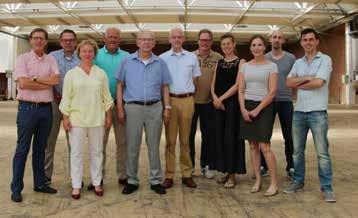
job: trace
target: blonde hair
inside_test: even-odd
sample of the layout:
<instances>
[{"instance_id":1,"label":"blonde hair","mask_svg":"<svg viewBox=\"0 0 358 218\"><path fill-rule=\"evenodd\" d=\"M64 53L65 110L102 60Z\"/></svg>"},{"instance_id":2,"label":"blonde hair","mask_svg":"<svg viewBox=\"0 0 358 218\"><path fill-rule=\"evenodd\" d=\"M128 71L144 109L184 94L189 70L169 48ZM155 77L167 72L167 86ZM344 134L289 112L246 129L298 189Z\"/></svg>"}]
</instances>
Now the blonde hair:
<instances>
[{"instance_id":1,"label":"blonde hair","mask_svg":"<svg viewBox=\"0 0 358 218\"><path fill-rule=\"evenodd\" d=\"M80 49L85 45L89 45L93 47L95 55L96 57L99 48L98 47L97 43L93 40L91 39L87 39L82 41L78 44L76 51L76 53L79 59L81 59L79 53L80 55Z\"/></svg>"}]
</instances>

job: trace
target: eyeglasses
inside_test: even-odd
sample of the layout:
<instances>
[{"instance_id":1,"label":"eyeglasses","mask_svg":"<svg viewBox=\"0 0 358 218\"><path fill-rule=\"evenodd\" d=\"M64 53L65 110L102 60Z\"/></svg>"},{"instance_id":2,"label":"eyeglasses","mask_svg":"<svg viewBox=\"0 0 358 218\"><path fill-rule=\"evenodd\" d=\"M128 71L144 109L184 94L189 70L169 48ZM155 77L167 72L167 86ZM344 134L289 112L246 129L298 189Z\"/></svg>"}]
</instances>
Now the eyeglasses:
<instances>
[{"instance_id":1,"label":"eyeglasses","mask_svg":"<svg viewBox=\"0 0 358 218\"><path fill-rule=\"evenodd\" d=\"M61 39L61 42L67 43L71 43L76 41L76 39Z\"/></svg>"},{"instance_id":2,"label":"eyeglasses","mask_svg":"<svg viewBox=\"0 0 358 218\"><path fill-rule=\"evenodd\" d=\"M207 43L213 41L210 39L199 39L200 42L206 42Z\"/></svg>"},{"instance_id":3,"label":"eyeglasses","mask_svg":"<svg viewBox=\"0 0 358 218\"><path fill-rule=\"evenodd\" d=\"M152 38L140 38L137 40L141 41L146 42L144 41L151 42L155 40Z\"/></svg>"},{"instance_id":4,"label":"eyeglasses","mask_svg":"<svg viewBox=\"0 0 358 218\"><path fill-rule=\"evenodd\" d=\"M32 37L31 39L35 41L43 41L46 39L43 37Z\"/></svg>"}]
</instances>

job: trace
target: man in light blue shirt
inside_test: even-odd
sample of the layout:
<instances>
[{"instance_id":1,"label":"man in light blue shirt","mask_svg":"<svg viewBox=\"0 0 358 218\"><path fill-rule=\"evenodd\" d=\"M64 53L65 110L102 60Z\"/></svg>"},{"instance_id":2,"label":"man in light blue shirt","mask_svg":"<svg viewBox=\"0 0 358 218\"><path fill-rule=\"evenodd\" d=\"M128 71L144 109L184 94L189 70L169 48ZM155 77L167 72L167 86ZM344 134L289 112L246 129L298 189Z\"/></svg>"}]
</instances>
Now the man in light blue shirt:
<instances>
[{"instance_id":1,"label":"man in light blue shirt","mask_svg":"<svg viewBox=\"0 0 358 218\"><path fill-rule=\"evenodd\" d=\"M61 122L62 118L62 114L59 110L59 106L61 99L62 95L62 91L64 78L67 72L78 65L80 61L75 52L76 47L77 43L76 42L77 38L75 32L69 29L66 29L60 33L60 44L62 49L55 51L51 52L50 55L54 56L57 61L60 73L60 83L54 86L54 100L52 103L52 111L53 119L51 131L48 140L45 152L45 173L47 178L47 182L51 183L54 165L54 157L55 147L60 129ZM68 134L66 131L66 137L69 151L70 149L68 138Z\"/></svg>"},{"instance_id":2,"label":"man in light blue shirt","mask_svg":"<svg viewBox=\"0 0 358 218\"><path fill-rule=\"evenodd\" d=\"M130 194L137 190L139 186L138 171L138 164L143 128L146 135L146 143L148 147L148 151L150 170L149 181L151 185L151 189L158 194L166 194L165 188L160 184L163 176L160 161L160 154L159 149L162 127L162 122L168 123L170 116L169 85L172 81L167 66L164 61L152 53L155 43L155 38L154 33L148 30L143 30L138 33L137 44L139 50L123 60L116 75L118 81L117 90L117 108L119 121L126 124L127 150L127 159L126 170L128 179L128 183L122 191L123 194Z\"/></svg>"},{"instance_id":3,"label":"man in light blue shirt","mask_svg":"<svg viewBox=\"0 0 358 218\"><path fill-rule=\"evenodd\" d=\"M319 37L316 31L312 29L306 29L301 32L301 37L300 42L305 52L305 56L297 60L288 76L286 84L289 87L297 89L297 101L293 118L292 131L293 135L294 151L293 155L294 165L293 181L283 193L293 193L303 189L305 176L305 150L308 131L311 130L318 159L318 166L321 189L326 202L336 202L332 187L332 169L331 160L328 148L328 122L327 107L328 109L329 82L332 69L332 62L330 57L317 51L317 47L319 43Z\"/></svg>"},{"instance_id":4,"label":"man in light blue shirt","mask_svg":"<svg viewBox=\"0 0 358 218\"><path fill-rule=\"evenodd\" d=\"M94 61L94 63L101 68L106 72L108 78L111 95L113 99L116 99L117 85L117 81L115 77L116 72L119 67L122 60L129 55L129 53L120 49L119 47L120 41L120 29L112 27L107 29L105 33L104 38L105 45L98 52ZM112 120L114 131L115 140L116 146L116 171L118 178L118 183L124 185L127 183L126 172L126 147L125 127L119 123L117 113L116 114L117 107L116 109L117 102L115 101L115 105L112 110ZM104 179L105 173L105 167L107 158L106 153L106 149L108 141L110 130L110 128L105 130L103 142L103 168L102 174ZM91 183L88 187L89 190L93 190L93 187Z\"/></svg>"},{"instance_id":5,"label":"man in light blue shirt","mask_svg":"<svg viewBox=\"0 0 358 218\"><path fill-rule=\"evenodd\" d=\"M199 63L196 55L183 49L182 45L185 40L184 35L182 30L178 28L174 28L170 32L169 40L172 46L170 50L160 55L168 66L171 77L173 81L169 88L170 90L170 101L173 108L172 110L171 119L165 127L166 135L166 149L165 153L166 161L166 178L163 185L166 189L172 187L175 170L175 151L177 136L179 132L180 150L180 163L182 178L182 183L188 187L192 188L196 188L196 185L192 178L193 167L192 162L190 157L189 140L192 118L194 111L194 100L195 84L197 79L201 74Z\"/></svg>"}]
</instances>

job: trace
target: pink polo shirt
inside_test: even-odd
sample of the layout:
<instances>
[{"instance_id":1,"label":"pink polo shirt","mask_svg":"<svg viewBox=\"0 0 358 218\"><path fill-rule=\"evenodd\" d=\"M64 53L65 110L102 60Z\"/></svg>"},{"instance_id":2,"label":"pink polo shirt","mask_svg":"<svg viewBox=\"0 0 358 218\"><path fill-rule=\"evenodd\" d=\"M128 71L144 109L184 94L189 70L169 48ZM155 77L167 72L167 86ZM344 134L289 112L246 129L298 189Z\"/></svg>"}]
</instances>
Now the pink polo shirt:
<instances>
[{"instance_id":1,"label":"pink polo shirt","mask_svg":"<svg viewBox=\"0 0 358 218\"><path fill-rule=\"evenodd\" d=\"M58 66L56 60L53 56L45 54L41 57L39 57L31 50L30 52L22 54L18 56L14 74L16 82L19 77L26 77L30 78L37 77L37 78L42 77L49 76L53 74L59 74ZM53 101L53 91L52 87L46 90L38 90L22 89L17 86L18 93L17 94L17 99L20 100L35 102L49 102Z\"/></svg>"}]
</instances>

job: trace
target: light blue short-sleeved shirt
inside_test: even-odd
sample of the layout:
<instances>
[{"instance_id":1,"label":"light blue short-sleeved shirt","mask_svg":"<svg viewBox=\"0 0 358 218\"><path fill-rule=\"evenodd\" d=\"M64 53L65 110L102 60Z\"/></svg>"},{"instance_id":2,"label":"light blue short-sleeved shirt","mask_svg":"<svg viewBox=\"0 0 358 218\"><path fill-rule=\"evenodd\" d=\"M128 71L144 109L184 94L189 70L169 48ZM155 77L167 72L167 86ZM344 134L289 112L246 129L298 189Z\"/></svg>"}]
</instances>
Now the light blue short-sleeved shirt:
<instances>
[{"instance_id":1,"label":"light blue short-sleeved shirt","mask_svg":"<svg viewBox=\"0 0 358 218\"><path fill-rule=\"evenodd\" d=\"M116 95L117 83L115 76L116 72L119 67L120 63L125 57L129 55L129 53L125 51L118 49L115 53L111 53L107 50L105 46L102 47L104 48L99 49L95 59L93 64L95 64L101 68L106 72L108 78L111 95L113 99L116 99Z\"/></svg>"},{"instance_id":2,"label":"light blue short-sleeved shirt","mask_svg":"<svg viewBox=\"0 0 358 218\"><path fill-rule=\"evenodd\" d=\"M306 56L303 57L297 60L289 73L288 77L297 77L312 76L324 80L325 84L319 88L310 90L306 90L298 89L297 94L297 100L296 104L295 111L307 112L327 110L328 106L329 84L330 77L332 70L332 62L330 57L320 52L319 51L313 59L311 63L308 63Z\"/></svg>"},{"instance_id":3,"label":"light blue short-sleeved shirt","mask_svg":"<svg viewBox=\"0 0 358 218\"><path fill-rule=\"evenodd\" d=\"M67 72L80 64L80 60L75 52L73 54L71 57L65 57L63 48L52 52L48 55L52 55L56 60L59 68L60 74L60 80L59 84L55 85L54 88L56 91L57 92L62 95L63 85L64 78Z\"/></svg>"},{"instance_id":4,"label":"light blue short-sleeved shirt","mask_svg":"<svg viewBox=\"0 0 358 218\"><path fill-rule=\"evenodd\" d=\"M137 101L141 101L162 100L162 85L168 84L168 85L172 82L168 68L165 62L160 58L152 53L150 60L144 62L139 58L138 51L123 59L116 74L116 79L120 82L124 83L124 102Z\"/></svg>"},{"instance_id":5,"label":"light blue short-sleeved shirt","mask_svg":"<svg viewBox=\"0 0 358 218\"><path fill-rule=\"evenodd\" d=\"M173 82L170 86L170 93L176 94L193 93L195 92L195 87L193 82L193 78L201 75L201 72L197 56L190 52L183 49L181 53L175 53L172 49L160 55L160 57L164 60L168 67Z\"/></svg>"}]
</instances>

